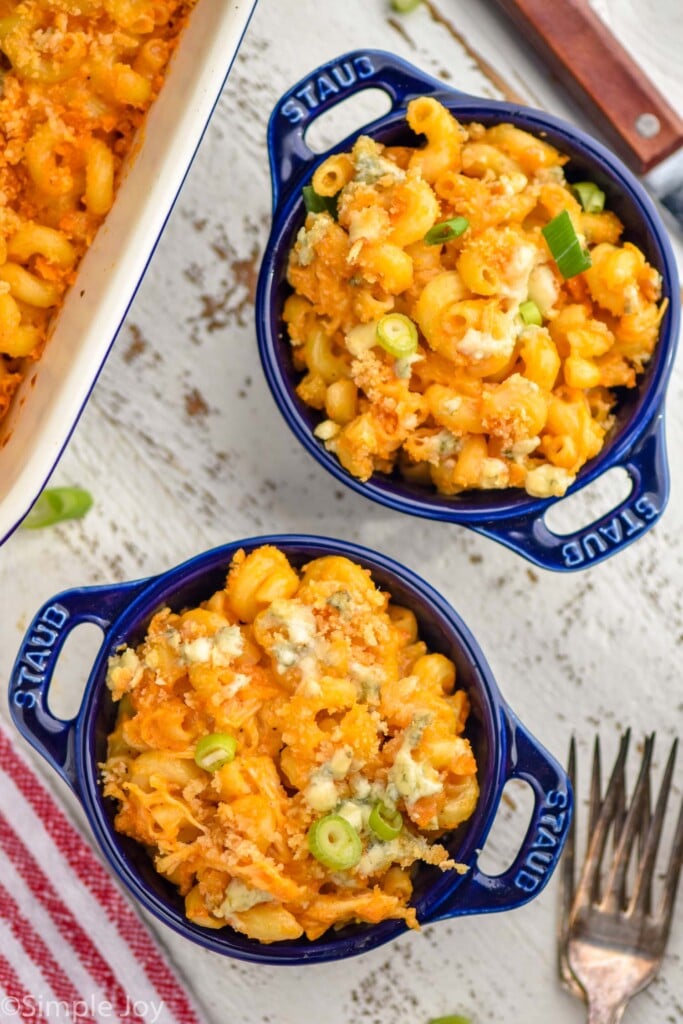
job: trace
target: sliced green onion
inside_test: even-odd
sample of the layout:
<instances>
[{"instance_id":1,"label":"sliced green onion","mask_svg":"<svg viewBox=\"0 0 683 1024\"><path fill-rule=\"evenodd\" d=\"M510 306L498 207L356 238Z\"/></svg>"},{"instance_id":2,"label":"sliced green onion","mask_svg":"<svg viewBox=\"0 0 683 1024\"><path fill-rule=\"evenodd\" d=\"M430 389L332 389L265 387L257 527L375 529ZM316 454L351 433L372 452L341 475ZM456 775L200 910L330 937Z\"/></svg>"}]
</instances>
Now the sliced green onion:
<instances>
[{"instance_id":1,"label":"sliced green onion","mask_svg":"<svg viewBox=\"0 0 683 1024\"><path fill-rule=\"evenodd\" d=\"M91 494L86 490L75 487L47 488L40 495L21 525L26 529L37 529L53 525L66 520L82 518L92 506L93 502Z\"/></svg>"},{"instance_id":2,"label":"sliced green onion","mask_svg":"<svg viewBox=\"0 0 683 1024\"><path fill-rule=\"evenodd\" d=\"M540 326L542 323L542 315L539 308L536 303L531 300L527 300L519 305L519 312L523 320L526 325L535 325Z\"/></svg>"},{"instance_id":3,"label":"sliced green onion","mask_svg":"<svg viewBox=\"0 0 683 1024\"><path fill-rule=\"evenodd\" d=\"M384 841L389 841L394 839L400 834L403 824L403 819L401 813L397 810L392 811L383 803L379 802L373 808L368 821L369 827L378 838Z\"/></svg>"},{"instance_id":4,"label":"sliced green onion","mask_svg":"<svg viewBox=\"0 0 683 1024\"><path fill-rule=\"evenodd\" d=\"M237 742L232 735L224 733L215 733L201 738L196 745L194 757L195 763L204 770L214 772L233 760L237 749Z\"/></svg>"},{"instance_id":5,"label":"sliced green onion","mask_svg":"<svg viewBox=\"0 0 683 1024\"><path fill-rule=\"evenodd\" d=\"M605 203L605 193L594 182L581 182L573 184L572 189L579 200L584 211L588 213L599 213L603 211Z\"/></svg>"},{"instance_id":6,"label":"sliced green onion","mask_svg":"<svg viewBox=\"0 0 683 1024\"><path fill-rule=\"evenodd\" d=\"M119 716L128 718L133 716L136 712L132 699L129 693L124 693L120 699L118 706L118 712Z\"/></svg>"},{"instance_id":7,"label":"sliced green onion","mask_svg":"<svg viewBox=\"0 0 683 1024\"><path fill-rule=\"evenodd\" d=\"M470 1019L460 1015L450 1015L432 1019L428 1024L471 1024Z\"/></svg>"},{"instance_id":8,"label":"sliced green onion","mask_svg":"<svg viewBox=\"0 0 683 1024\"><path fill-rule=\"evenodd\" d=\"M302 190L305 207L308 212L316 213L327 212L337 219L338 208L337 196L325 197L318 194L313 187L314 186L304 186Z\"/></svg>"},{"instance_id":9,"label":"sliced green onion","mask_svg":"<svg viewBox=\"0 0 683 1024\"><path fill-rule=\"evenodd\" d=\"M339 815L330 814L313 823L308 832L308 846L311 853L320 863L334 870L344 870L354 867L361 859L362 847L359 834L347 820Z\"/></svg>"},{"instance_id":10,"label":"sliced green onion","mask_svg":"<svg viewBox=\"0 0 683 1024\"><path fill-rule=\"evenodd\" d=\"M443 244L452 240L462 235L469 226L469 221L464 217L456 217L449 220L436 224L428 231L424 237L425 244L430 245Z\"/></svg>"},{"instance_id":11,"label":"sliced green onion","mask_svg":"<svg viewBox=\"0 0 683 1024\"><path fill-rule=\"evenodd\" d=\"M378 321L376 331L377 342L391 355L398 359L406 357L415 353L418 345L418 336L417 327L409 317L398 313L391 313L385 315Z\"/></svg>"},{"instance_id":12,"label":"sliced green onion","mask_svg":"<svg viewBox=\"0 0 683 1024\"><path fill-rule=\"evenodd\" d=\"M418 7L422 0L391 0L391 8L398 13L409 13Z\"/></svg>"},{"instance_id":13,"label":"sliced green onion","mask_svg":"<svg viewBox=\"0 0 683 1024\"><path fill-rule=\"evenodd\" d=\"M542 229L542 233L562 275L566 280L590 268L592 264L590 254L582 248L567 209L562 211Z\"/></svg>"}]
</instances>

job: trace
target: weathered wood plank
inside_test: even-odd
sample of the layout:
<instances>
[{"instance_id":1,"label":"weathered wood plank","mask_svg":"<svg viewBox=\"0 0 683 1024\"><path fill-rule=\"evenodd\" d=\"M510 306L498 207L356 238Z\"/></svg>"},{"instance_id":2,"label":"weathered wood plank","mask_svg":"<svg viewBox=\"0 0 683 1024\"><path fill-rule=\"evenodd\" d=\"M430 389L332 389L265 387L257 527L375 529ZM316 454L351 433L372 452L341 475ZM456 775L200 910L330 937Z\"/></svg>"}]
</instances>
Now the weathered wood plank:
<instances>
[{"instance_id":1,"label":"weathered wood plank","mask_svg":"<svg viewBox=\"0 0 683 1024\"><path fill-rule=\"evenodd\" d=\"M529 728L562 758L574 731L583 761L597 728L613 750L618 730L629 724L638 732L659 730L658 761L683 720L679 679L683 628L683 497L678 454L683 444L683 381L677 368L669 402L668 437L675 467L671 503L663 522L646 538L599 568L564 577L534 570L504 548L461 528L394 515L340 487L310 459L284 427L262 377L255 346L252 305L255 279L270 220L270 194L264 138L267 116L280 93L315 65L348 49L370 46L391 49L455 86L487 96L514 96L585 123L492 5L481 0L433 0L408 17L393 16L384 0L347 0L342 4L261 0L233 74L137 299L68 450L54 474L55 483L81 483L94 493L97 505L84 521L38 534L16 534L0 552L0 591L5 612L0 625L0 674L5 679L22 631L41 600L64 587L137 577L161 571L196 552L233 538L271 531L312 531L361 541L401 559L420 572L453 602L478 638L504 693ZM207 1020L286 1024L323 1019L330 1024L420 1024L441 1013L465 1012L478 1022L521 1019L534 1024L579 1021L582 1009L561 992L554 978L555 893L553 884L540 899L514 914L437 925L354 961L303 970L256 968L205 954L163 929L158 932L206 1008ZM683 103L680 5L674 0L598 0L597 8L679 106ZM661 978L628 1010L633 1024L681 1019L683 917L679 913ZM503 804L489 853L500 858L518 844L525 826L519 793ZM86 668L76 651L60 664L61 692L82 686ZM590 511L598 499L583 500Z\"/></svg>"}]
</instances>

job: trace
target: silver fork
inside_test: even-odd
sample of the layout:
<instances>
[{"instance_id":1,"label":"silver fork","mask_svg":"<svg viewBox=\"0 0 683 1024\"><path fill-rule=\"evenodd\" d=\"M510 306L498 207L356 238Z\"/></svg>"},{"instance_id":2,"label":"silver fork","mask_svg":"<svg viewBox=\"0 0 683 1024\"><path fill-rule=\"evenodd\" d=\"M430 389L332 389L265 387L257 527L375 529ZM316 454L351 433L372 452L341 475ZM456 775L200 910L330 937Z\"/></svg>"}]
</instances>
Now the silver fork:
<instances>
[{"instance_id":1,"label":"silver fork","mask_svg":"<svg viewBox=\"0 0 683 1024\"><path fill-rule=\"evenodd\" d=\"M601 800L601 761L599 739L595 742L590 793L587 852L576 890L575 881L576 826L574 817L570 827L560 872L561 900L558 945L558 968L563 987L588 1002L588 1024L618 1024L630 999L652 981L660 966L669 933L683 857L683 799L659 898L653 903L653 877L675 762L677 741L672 745L653 814L650 802L650 770L655 734L646 739L639 775L627 810L625 768L631 731L624 735L605 795ZM568 772L576 794L576 751L573 737L569 757ZM614 849L610 860L605 857L610 831L613 836Z\"/></svg>"}]
</instances>

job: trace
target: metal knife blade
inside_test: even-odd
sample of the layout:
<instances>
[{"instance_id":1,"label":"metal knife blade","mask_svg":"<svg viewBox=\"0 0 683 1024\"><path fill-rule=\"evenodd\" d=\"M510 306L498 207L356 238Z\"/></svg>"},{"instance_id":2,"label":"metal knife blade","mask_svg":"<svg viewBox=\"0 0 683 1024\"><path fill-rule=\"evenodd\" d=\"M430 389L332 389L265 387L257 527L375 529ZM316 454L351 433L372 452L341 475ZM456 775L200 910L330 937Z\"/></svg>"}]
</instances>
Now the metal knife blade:
<instances>
[{"instance_id":1,"label":"metal knife blade","mask_svg":"<svg viewBox=\"0 0 683 1024\"><path fill-rule=\"evenodd\" d=\"M665 208L679 230L683 231L683 150L679 150L653 168L650 172L643 176L643 183Z\"/></svg>"}]
</instances>

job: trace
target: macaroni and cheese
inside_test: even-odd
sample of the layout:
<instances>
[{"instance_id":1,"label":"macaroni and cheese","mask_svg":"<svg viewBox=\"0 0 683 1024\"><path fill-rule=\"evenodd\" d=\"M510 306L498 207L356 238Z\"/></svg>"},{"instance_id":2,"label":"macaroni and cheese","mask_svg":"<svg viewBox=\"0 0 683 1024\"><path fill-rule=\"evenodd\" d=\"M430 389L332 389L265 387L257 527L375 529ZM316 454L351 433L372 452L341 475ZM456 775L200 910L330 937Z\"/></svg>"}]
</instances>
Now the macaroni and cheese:
<instances>
[{"instance_id":1,"label":"macaroni and cheese","mask_svg":"<svg viewBox=\"0 0 683 1024\"><path fill-rule=\"evenodd\" d=\"M416 928L415 910L410 906L412 866L420 862L463 873L467 868L454 862L439 837L471 816L478 800L477 767L469 741L463 734L469 711L468 695L456 686L456 670L450 658L429 651L419 636L415 615L376 587L369 572L343 556L321 556L297 571L277 547L263 546L234 556L225 587L199 606L176 614L166 607L154 616L142 644L120 650L110 659L107 683L120 710L102 769L105 795L117 801L116 828L148 847L157 870L181 890L188 919L207 928L231 927L261 942L321 936L329 927L399 918Z\"/></svg>"},{"instance_id":2,"label":"macaroni and cheese","mask_svg":"<svg viewBox=\"0 0 683 1024\"><path fill-rule=\"evenodd\" d=\"M331 155L317 169L305 193L309 212L289 255L288 280L293 290L283 306L295 367L304 373L296 389L301 400L323 414L314 433L350 473L365 482L373 473L398 471L407 479L450 496L464 490L518 487L537 497L562 496L586 461L599 453L614 419L615 388L632 388L653 353L666 303L661 301L661 277L635 245L621 240L623 225L614 213L604 208L604 194L593 182L570 186L562 170L568 159L549 143L510 124L462 125L435 98L421 97L408 103L409 128L427 139L425 147L385 146L361 135L350 152ZM567 252L554 252L546 231L564 221L584 271L567 271Z\"/></svg>"},{"instance_id":3,"label":"macaroni and cheese","mask_svg":"<svg viewBox=\"0 0 683 1024\"><path fill-rule=\"evenodd\" d=\"M112 204L122 165L145 114L162 85L168 61L194 0L0 0L0 49L5 63L0 75L0 414L2 420L30 362L40 358L54 315L74 277L79 262Z\"/></svg>"}]
</instances>

